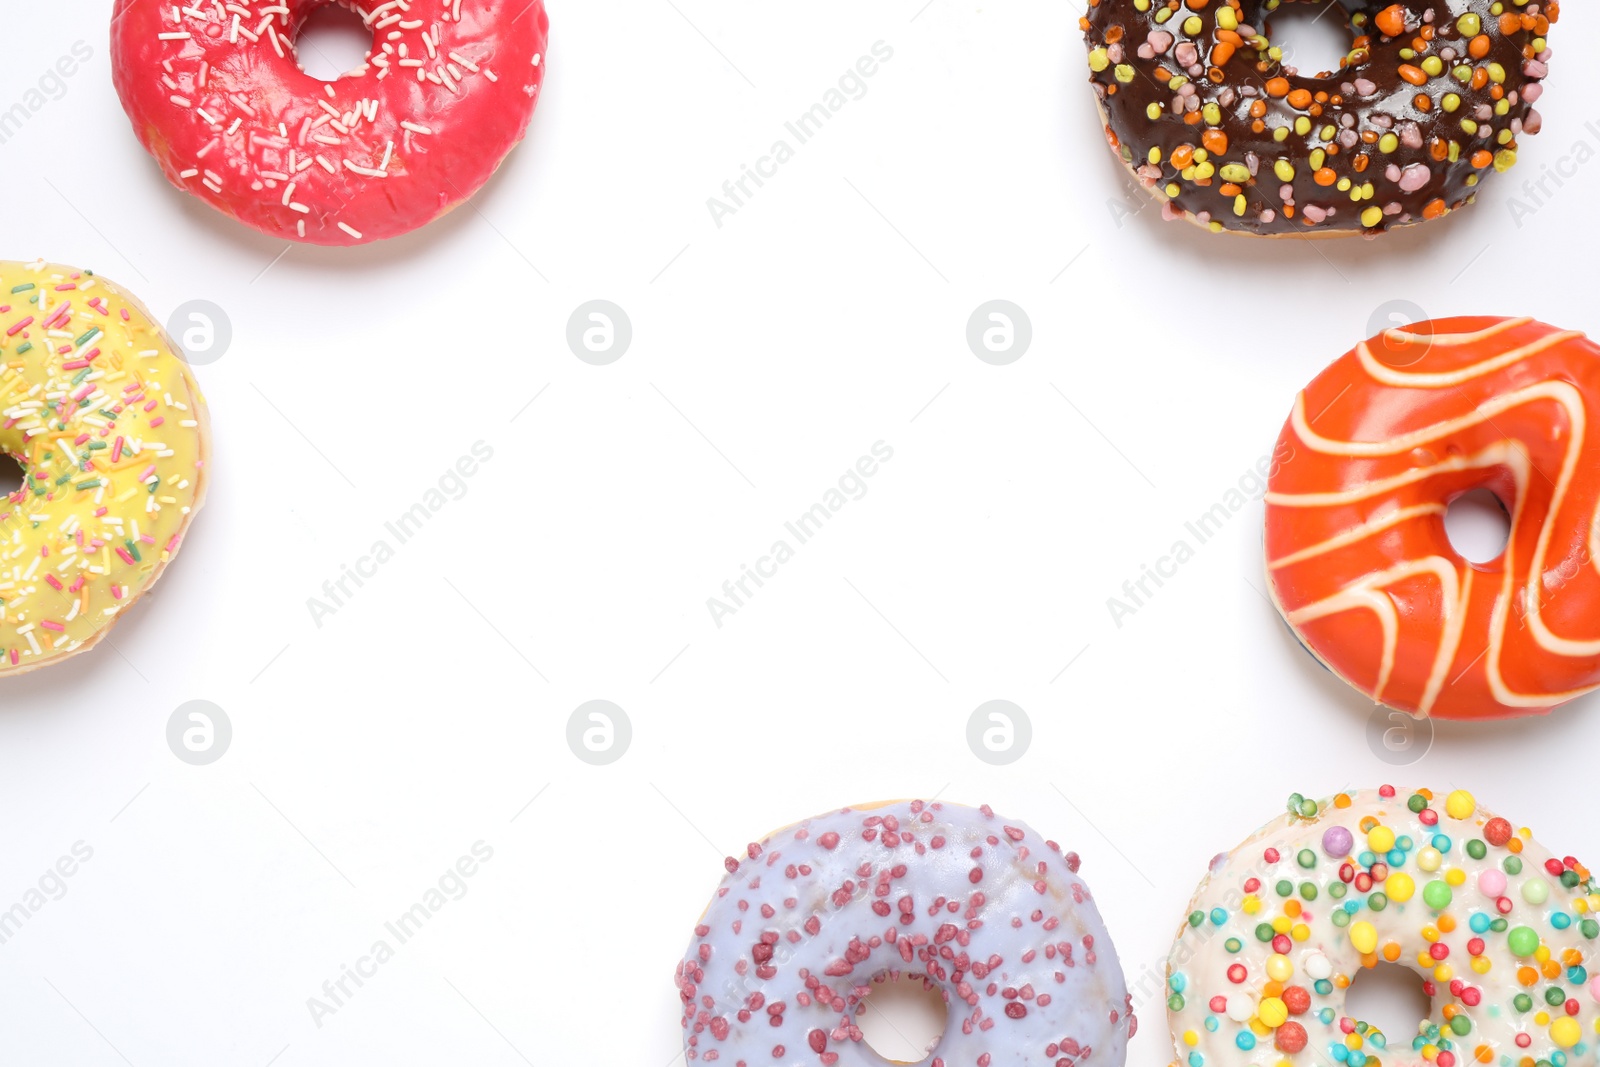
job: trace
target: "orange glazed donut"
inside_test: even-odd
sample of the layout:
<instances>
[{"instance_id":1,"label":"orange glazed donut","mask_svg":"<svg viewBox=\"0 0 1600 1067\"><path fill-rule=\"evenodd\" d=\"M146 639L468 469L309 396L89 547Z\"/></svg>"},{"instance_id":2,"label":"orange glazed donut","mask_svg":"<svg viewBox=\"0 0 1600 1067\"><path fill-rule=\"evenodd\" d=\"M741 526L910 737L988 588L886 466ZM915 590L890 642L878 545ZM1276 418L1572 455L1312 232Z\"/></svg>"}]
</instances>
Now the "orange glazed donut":
<instances>
[{"instance_id":1,"label":"orange glazed donut","mask_svg":"<svg viewBox=\"0 0 1600 1067\"><path fill-rule=\"evenodd\" d=\"M1600 687L1600 443L1587 423L1600 397L1600 349L1580 334L1528 320L1475 317L1441 320L1388 331L1337 360L1300 394L1279 441L1296 455L1269 479L1265 535L1269 583L1274 601L1302 642L1336 675L1380 703L1421 716L1486 720L1542 712ZM1494 492L1511 518L1510 538L1503 554L1486 564L1469 563L1451 546L1443 522L1450 501L1480 487Z\"/></svg>"}]
</instances>

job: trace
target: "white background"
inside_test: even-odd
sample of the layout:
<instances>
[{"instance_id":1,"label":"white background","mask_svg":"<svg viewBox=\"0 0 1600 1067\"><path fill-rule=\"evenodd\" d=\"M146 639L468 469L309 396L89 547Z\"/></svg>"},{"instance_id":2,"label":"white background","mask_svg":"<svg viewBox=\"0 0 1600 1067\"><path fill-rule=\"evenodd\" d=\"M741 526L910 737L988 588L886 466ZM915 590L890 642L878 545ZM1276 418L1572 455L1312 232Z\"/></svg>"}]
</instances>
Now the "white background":
<instances>
[{"instance_id":1,"label":"white background","mask_svg":"<svg viewBox=\"0 0 1600 1067\"><path fill-rule=\"evenodd\" d=\"M1600 329L1592 266L1600 165L1589 165L1519 227L1508 202L1521 181L1599 137L1581 47L1600 31L1600 11L1567 4L1539 135L1470 212L1377 242L1232 241L1161 221L1106 152L1085 78L1076 2L620 0L556 4L545 94L526 141L471 206L408 238L352 251L282 246L171 190L132 137L109 81L106 2L58 0L5 9L0 107L16 102L80 38L95 56L0 152L4 257L87 265L132 288L163 316L188 299L214 300L232 319L233 347L200 373L216 422L215 490L177 565L100 652L0 686L0 909L81 839L95 854L0 952L0 1063L79 1065L667 1064L680 1049L673 969L730 853L782 823L853 801L921 795L991 805L1078 850L1132 983L1156 968L1206 862L1279 810L1287 794L1380 783L1468 787L1563 853L1590 847L1569 783L1600 735L1592 706L1497 727L1441 727L1422 762L1394 768L1367 743L1370 709L1299 652L1263 596L1256 502L1119 629L1105 603L1270 450L1296 390L1370 329L1384 302L1406 299L1431 314L1530 314L1567 327ZM705 603L881 439L895 457L747 606L716 628ZM719 230L705 203L881 39L895 54L830 124ZM495 459L320 630L306 604L480 439ZM306 1005L479 839L495 854L428 926L319 1029ZM1016 701L1032 717L1032 750L1008 768L981 763L964 740L972 709L994 697ZM633 347L608 368L580 363L564 342L568 316L595 297L627 309ZM964 340L968 315L994 297L1027 309L1034 344L1010 367L980 363ZM581 763L564 740L572 709L602 697L631 716L632 748L609 767ZM213 700L233 721L233 746L210 767L180 763L164 739L174 708ZM1158 1067L1170 1054L1160 1003L1145 1000L1130 1063Z\"/></svg>"}]
</instances>

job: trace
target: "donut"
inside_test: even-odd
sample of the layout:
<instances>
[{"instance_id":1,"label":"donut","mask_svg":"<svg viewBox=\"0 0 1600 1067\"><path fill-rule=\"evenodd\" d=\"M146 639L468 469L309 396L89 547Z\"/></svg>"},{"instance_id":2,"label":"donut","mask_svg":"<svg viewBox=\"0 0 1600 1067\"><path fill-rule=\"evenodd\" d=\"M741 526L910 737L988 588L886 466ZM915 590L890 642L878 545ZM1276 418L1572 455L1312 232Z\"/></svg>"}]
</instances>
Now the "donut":
<instances>
[{"instance_id":1,"label":"donut","mask_svg":"<svg viewBox=\"0 0 1600 1067\"><path fill-rule=\"evenodd\" d=\"M0 675L21 674L93 648L157 580L175 555L204 498L208 478L209 426L206 405L193 376L162 329L131 294L91 272L57 265L0 261L0 449L24 470L21 486L0 499Z\"/></svg>"},{"instance_id":2,"label":"donut","mask_svg":"<svg viewBox=\"0 0 1600 1067\"><path fill-rule=\"evenodd\" d=\"M1287 810L1230 853L1215 857L1181 924L1166 967L1168 1012L1178 1067L1385 1067L1390 1064L1430 1064L1434 1067L1592 1067L1596 1061L1600 978L1590 978L1589 967L1599 929L1600 894L1585 867L1570 856L1559 858L1533 840L1529 832L1480 807L1469 792L1399 791L1388 785L1321 800L1291 795ZM1346 1013L1346 995L1353 980L1384 961L1415 971L1433 1008L1412 1033L1388 1033Z\"/></svg>"},{"instance_id":3,"label":"donut","mask_svg":"<svg viewBox=\"0 0 1600 1067\"><path fill-rule=\"evenodd\" d=\"M844 809L782 829L725 862L726 873L677 971L686 1061L781 1067L881 1067L884 1061L864 1041L856 1018L876 979L917 975L943 996L949 1014L944 1034L930 1055L933 1067L1120 1066L1136 1024L1117 957L1087 887L1078 876L1079 858L1018 822L1003 820L988 808L913 801Z\"/></svg>"},{"instance_id":4,"label":"donut","mask_svg":"<svg viewBox=\"0 0 1600 1067\"><path fill-rule=\"evenodd\" d=\"M1216 232L1327 237L1377 233L1439 217L1473 201L1482 176L1514 165L1520 136L1539 132L1541 120L1535 109L1550 54L1544 38L1559 14L1559 3L1495 0L1341 0L1354 41L1338 72L1307 76L1285 62L1269 31L1277 0L1192 0L1186 5L1148 0L1091 0L1084 27L1093 84L1111 149L1163 206L1166 219L1186 219Z\"/></svg>"},{"instance_id":5,"label":"donut","mask_svg":"<svg viewBox=\"0 0 1600 1067\"><path fill-rule=\"evenodd\" d=\"M542 0L339 0L372 30L375 41L362 66L328 83L306 74L296 62L295 41L309 14L332 0L117 0L112 21L112 78L136 134L171 183L239 221L277 239L324 245L353 245L403 235L431 221L477 192L525 134L542 84L548 21Z\"/></svg>"},{"instance_id":6,"label":"donut","mask_svg":"<svg viewBox=\"0 0 1600 1067\"><path fill-rule=\"evenodd\" d=\"M1375 701L1415 715L1455 719L1489 719L1544 712L1600 686L1600 442L1587 424L1600 401L1600 349L1580 334L1524 319L1473 317L1426 322L1371 339L1336 361L1299 395L1278 442L1283 461L1268 479L1265 544L1271 597L1302 643L1338 676ZM1470 563L1452 547L1442 521L1451 500L1474 489L1489 489L1503 503L1512 525L1506 550L1489 563Z\"/></svg>"}]
</instances>

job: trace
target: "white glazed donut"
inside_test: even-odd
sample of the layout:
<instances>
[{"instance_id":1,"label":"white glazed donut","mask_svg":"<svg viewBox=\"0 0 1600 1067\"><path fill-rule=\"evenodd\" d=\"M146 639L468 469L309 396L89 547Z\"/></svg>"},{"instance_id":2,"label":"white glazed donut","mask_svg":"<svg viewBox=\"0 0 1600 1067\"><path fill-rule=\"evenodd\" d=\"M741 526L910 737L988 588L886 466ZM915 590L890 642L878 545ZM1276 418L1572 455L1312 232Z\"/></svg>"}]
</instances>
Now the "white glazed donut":
<instances>
[{"instance_id":1,"label":"white glazed donut","mask_svg":"<svg viewBox=\"0 0 1600 1067\"><path fill-rule=\"evenodd\" d=\"M1387 1067L1394 1064L1430 1064L1434 1067L1594 1067L1600 981L1589 976L1600 902L1587 870L1572 857L1559 858L1533 840L1530 832L1486 811L1465 790L1442 794L1382 787L1315 801L1294 794L1286 811L1233 852L1215 858L1168 957L1168 1009L1179 1067ZM1413 1033L1386 1033L1346 1014L1346 991L1356 975L1384 959L1420 974L1433 1009Z\"/></svg>"},{"instance_id":2,"label":"white glazed donut","mask_svg":"<svg viewBox=\"0 0 1600 1067\"><path fill-rule=\"evenodd\" d=\"M1004 821L989 809L911 800L848 810L806 820L748 846L746 859L725 861L728 871L675 976L682 997L685 1052L688 1062L724 1062L737 1067L882 1067L885 1061L864 1042L855 1018L875 977L921 975L942 993L949 1012L944 1034L932 1052L931 1067L1119 1067L1136 1026L1118 960L1087 887L1077 876L1078 858L1019 823Z\"/></svg>"}]
</instances>

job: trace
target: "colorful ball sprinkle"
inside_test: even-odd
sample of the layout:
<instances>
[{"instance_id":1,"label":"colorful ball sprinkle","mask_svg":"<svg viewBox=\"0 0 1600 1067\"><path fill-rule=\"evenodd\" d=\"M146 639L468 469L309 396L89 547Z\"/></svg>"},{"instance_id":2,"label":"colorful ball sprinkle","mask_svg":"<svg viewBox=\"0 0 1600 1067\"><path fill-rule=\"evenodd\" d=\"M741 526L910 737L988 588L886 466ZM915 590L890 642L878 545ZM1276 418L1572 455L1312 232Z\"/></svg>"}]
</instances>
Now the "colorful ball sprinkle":
<instances>
[{"instance_id":1,"label":"colorful ball sprinkle","mask_svg":"<svg viewBox=\"0 0 1600 1067\"><path fill-rule=\"evenodd\" d=\"M1169 1011L1180 1067L1600 1067L1600 975L1591 976L1590 955L1600 937L1600 891L1584 864L1543 850L1526 830L1482 810L1472 793L1381 788L1314 800L1295 793L1280 816L1243 847L1214 861L1200 897L1169 958ZM1346 992L1363 971L1383 963L1402 965L1421 976L1432 1010L1413 1030L1391 1034L1346 1012Z\"/></svg>"}]
</instances>

